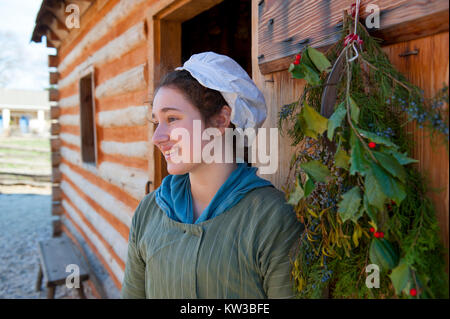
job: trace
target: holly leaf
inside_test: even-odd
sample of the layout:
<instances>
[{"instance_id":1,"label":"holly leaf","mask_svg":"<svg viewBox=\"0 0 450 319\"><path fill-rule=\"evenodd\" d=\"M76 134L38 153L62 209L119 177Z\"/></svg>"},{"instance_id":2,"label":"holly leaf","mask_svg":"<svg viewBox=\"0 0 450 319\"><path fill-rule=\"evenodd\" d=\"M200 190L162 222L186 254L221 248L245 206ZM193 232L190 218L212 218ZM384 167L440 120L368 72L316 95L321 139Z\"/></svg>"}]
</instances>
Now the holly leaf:
<instances>
[{"instance_id":1,"label":"holly leaf","mask_svg":"<svg viewBox=\"0 0 450 319\"><path fill-rule=\"evenodd\" d=\"M393 176L399 178L400 181L405 182L406 178L406 172L404 168L394 157L382 152L373 151L372 153L384 169L385 169Z\"/></svg>"},{"instance_id":2,"label":"holly leaf","mask_svg":"<svg viewBox=\"0 0 450 319\"><path fill-rule=\"evenodd\" d=\"M347 191L343 196L342 194L342 200L338 204L338 213L340 213L342 221L344 222L349 219L355 219L358 212L359 214L359 208L361 204L361 196L360 191L358 186L354 186L351 190Z\"/></svg>"},{"instance_id":3,"label":"holly leaf","mask_svg":"<svg viewBox=\"0 0 450 319\"><path fill-rule=\"evenodd\" d=\"M389 175L384 169L375 163L371 161L369 164L373 175L380 186L382 191L388 198L393 200L399 205L403 200L406 196L406 194L404 186L394 178Z\"/></svg>"},{"instance_id":4,"label":"holly leaf","mask_svg":"<svg viewBox=\"0 0 450 319\"><path fill-rule=\"evenodd\" d=\"M303 64L299 64L302 69L302 70L304 73L304 78L309 84L314 85L319 85L320 83L320 78L318 73L312 68L307 65L302 63Z\"/></svg>"},{"instance_id":5,"label":"holly leaf","mask_svg":"<svg viewBox=\"0 0 450 319\"><path fill-rule=\"evenodd\" d=\"M305 70L302 66L301 68L301 64L295 65L292 63L291 63L288 70L292 74L293 78L300 79L304 79L305 77Z\"/></svg>"},{"instance_id":6,"label":"holly leaf","mask_svg":"<svg viewBox=\"0 0 450 319\"><path fill-rule=\"evenodd\" d=\"M352 121L357 124L359 123L359 120L360 110L358 106L354 100L350 97L349 96L350 109L350 113Z\"/></svg>"},{"instance_id":7,"label":"holly leaf","mask_svg":"<svg viewBox=\"0 0 450 319\"><path fill-rule=\"evenodd\" d=\"M364 210L372 221L376 224L377 224L376 212L372 207L370 204L366 193L364 193L363 200L363 204Z\"/></svg>"},{"instance_id":8,"label":"holly leaf","mask_svg":"<svg viewBox=\"0 0 450 319\"><path fill-rule=\"evenodd\" d=\"M341 148L339 148L335 155L335 166L341 168L348 170L349 166L349 162L350 158L345 150Z\"/></svg>"},{"instance_id":9,"label":"holly leaf","mask_svg":"<svg viewBox=\"0 0 450 319\"><path fill-rule=\"evenodd\" d=\"M297 177L296 184L294 191L290 193L288 201L288 204L290 204L294 206L296 206L300 200L304 197L304 191L301 186L299 179L299 177Z\"/></svg>"},{"instance_id":10,"label":"holly leaf","mask_svg":"<svg viewBox=\"0 0 450 319\"><path fill-rule=\"evenodd\" d=\"M315 187L314 181L307 175L307 177L304 186L304 196L307 197L309 196L314 189Z\"/></svg>"},{"instance_id":11,"label":"holly leaf","mask_svg":"<svg viewBox=\"0 0 450 319\"><path fill-rule=\"evenodd\" d=\"M367 198L368 204L372 205L380 210L384 210L384 204L386 200L386 196L383 192L381 188L373 174L371 170L368 170L368 171L365 177L365 192L364 196Z\"/></svg>"},{"instance_id":12,"label":"holly leaf","mask_svg":"<svg viewBox=\"0 0 450 319\"><path fill-rule=\"evenodd\" d=\"M410 159L407 155L407 152L403 153L400 153L395 151L391 149L387 149L387 152L391 154L401 165L406 165L411 163L415 163L419 162L418 160L411 158Z\"/></svg>"},{"instance_id":13,"label":"holly leaf","mask_svg":"<svg viewBox=\"0 0 450 319\"><path fill-rule=\"evenodd\" d=\"M409 265L402 259L401 259L397 267L393 269L391 274L389 276L395 289L397 295L400 295L405 288L407 287L408 283L411 279L411 271Z\"/></svg>"},{"instance_id":14,"label":"holly leaf","mask_svg":"<svg viewBox=\"0 0 450 319\"><path fill-rule=\"evenodd\" d=\"M392 269L397 266L399 257L397 252L393 245L388 241L384 238L380 239L375 238L371 243L369 250L369 255L371 263L376 264L380 267L385 270Z\"/></svg>"},{"instance_id":15,"label":"holly leaf","mask_svg":"<svg viewBox=\"0 0 450 319\"><path fill-rule=\"evenodd\" d=\"M332 115L328 120L327 136L330 141L334 140L333 139L335 129L341 126L342 121L344 118L346 114L346 110L344 102L342 102L337 108Z\"/></svg>"},{"instance_id":16,"label":"holly leaf","mask_svg":"<svg viewBox=\"0 0 450 319\"><path fill-rule=\"evenodd\" d=\"M295 68L295 65L292 63L289 65L288 72L292 72Z\"/></svg>"},{"instance_id":17,"label":"holly leaf","mask_svg":"<svg viewBox=\"0 0 450 319\"><path fill-rule=\"evenodd\" d=\"M311 107L306 103L305 103L301 113L302 113L303 118L307 126L306 130L308 131L312 131L315 136L316 137L312 137L317 139L317 134L321 134L327 129L328 119L319 114L315 109Z\"/></svg>"},{"instance_id":18,"label":"holly leaf","mask_svg":"<svg viewBox=\"0 0 450 319\"><path fill-rule=\"evenodd\" d=\"M303 64L307 66L317 73L320 72L319 70L315 65L311 59L308 53L308 50L304 50L303 55L302 53L301 63L299 64Z\"/></svg>"},{"instance_id":19,"label":"holly leaf","mask_svg":"<svg viewBox=\"0 0 450 319\"><path fill-rule=\"evenodd\" d=\"M311 161L301 164L300 166L311 178L318 182L326 183L328 178L329 179L331 174L327 166L316 160L312 161Z\"/></svg>"},{"instance_id":20,"label":"holly leaf","mask_svg":"<svg viewBox=\"0 0 450 319\"><path fill-rule=\"evenodd\" d=\"M328 59L327 59L323 53L311 47L308 47L306 51L309 57L314 64L320 72L324 71L329 72L331 69L331 64Z\"/></svg>"},{"instance_id":21,"label":"holly leaf","mask_svg":"<svg viewBox=\"0 0 450 319\"><path fill-rule=\"evenodd\" d=\"M357 173L362 174L360 175L365 176L367 168L367 162L364 157L363 154L362 146L360 142L352 132L350 144L352 145L350 161L350 175L354 175Z\"/></svg>"},{"instance_id":22,"label":"holly leaf","mask_svg":"<svg viewBox=\"0 0 450 319\"><path fill-rule=\"evenodd\" d=\"M377 144L382 144L388 147L393 147L391 148L397 149L398 147L397 145L393 143L389 140L380 136L376 135L376 134L362 129L358 129L359 134L364 137L372 141Z\"/></svg>"}]
</instances>

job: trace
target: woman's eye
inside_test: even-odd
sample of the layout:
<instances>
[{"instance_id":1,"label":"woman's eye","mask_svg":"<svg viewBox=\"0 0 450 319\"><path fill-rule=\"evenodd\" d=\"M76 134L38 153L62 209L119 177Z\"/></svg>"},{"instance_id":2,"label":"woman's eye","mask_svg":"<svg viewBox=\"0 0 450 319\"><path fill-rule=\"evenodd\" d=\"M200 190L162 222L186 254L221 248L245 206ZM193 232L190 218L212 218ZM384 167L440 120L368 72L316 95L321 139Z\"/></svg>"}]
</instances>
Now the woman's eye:
<instances>
[{"instance_id":1,"label":"woman's eye","mask_svg":"<svg viewBox=\"0 0 450 319\"><path fill-rule=\"evenodd\" d=\"M168 117L167 120L168 124L169 123L173 121L178 120L178 118L174 117ZM159 122L154 120L151 120L152 123L156 126L160 125L159 124Z\"/></svg>"}]
</instances>

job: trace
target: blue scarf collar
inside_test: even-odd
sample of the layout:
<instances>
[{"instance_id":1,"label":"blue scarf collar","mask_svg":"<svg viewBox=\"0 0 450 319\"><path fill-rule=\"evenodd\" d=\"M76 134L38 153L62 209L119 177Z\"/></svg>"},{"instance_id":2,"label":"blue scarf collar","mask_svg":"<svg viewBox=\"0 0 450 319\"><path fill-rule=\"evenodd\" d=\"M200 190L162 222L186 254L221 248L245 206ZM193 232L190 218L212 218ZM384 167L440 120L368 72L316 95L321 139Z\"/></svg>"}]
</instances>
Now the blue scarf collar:
<instances>
[{"instance_id":1,"label":"blue scarf collar","mask_svg":"<svg viewBox=\"0 0 450 319\"><path fill-rule=\"evenodd\" d=\"M195 222L197 224L215 217L219 215L236 204L243 198L246 193L255 188L267 186L275 187L268 181L256 175L257 167L248 167L246 163L237 163L238 167L232 172L226 181L219 189L209 204ZM169 175L164 178L160 187L155 190L155 199L160 208L173 220L184 223L193 224L193 213L191 188L189 174L187 173L182 175Z\"/></svg>"}]
</instances>

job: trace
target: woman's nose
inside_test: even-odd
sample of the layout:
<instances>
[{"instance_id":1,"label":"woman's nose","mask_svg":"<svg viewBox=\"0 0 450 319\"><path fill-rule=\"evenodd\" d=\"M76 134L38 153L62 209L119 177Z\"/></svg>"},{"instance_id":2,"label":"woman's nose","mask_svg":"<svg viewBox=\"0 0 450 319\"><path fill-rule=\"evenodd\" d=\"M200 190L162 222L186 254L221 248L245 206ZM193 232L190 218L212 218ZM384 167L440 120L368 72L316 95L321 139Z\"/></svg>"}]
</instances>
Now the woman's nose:
<instances>
[{"instance_id":1,"label":"woman's nose","mask_svg":"<svg viewBox=\"0 0 450 319\"><path fill-rule=\"evenodd\" d=\"M160 123L155 129L152 138L152 143L156 145L160 144L164 142L168 141L170 136L166 126L162 123Z\"/></svg>"}]
</instances>

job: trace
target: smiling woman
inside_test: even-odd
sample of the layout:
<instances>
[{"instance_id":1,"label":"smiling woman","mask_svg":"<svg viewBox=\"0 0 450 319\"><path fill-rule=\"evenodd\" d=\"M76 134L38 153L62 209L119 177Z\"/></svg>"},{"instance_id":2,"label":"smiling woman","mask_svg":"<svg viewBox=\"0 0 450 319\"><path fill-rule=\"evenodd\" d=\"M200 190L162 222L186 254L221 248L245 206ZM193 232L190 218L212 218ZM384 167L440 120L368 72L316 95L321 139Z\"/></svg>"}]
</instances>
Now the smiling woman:
<instances>
[{"instance_id":1,"label":"smiling woman","mask_svg":"<svg viewBox=\"0 0 450 319\"><path fill-rule=\"evenodd\" d=\"M287 298L293 296L293 285L290 279L290 251L303 229L303 225L299 223L291 206L286 203L283 192L279 191L268 181L256 175L257 168L235 159L231 164L224 161L206 163L202 158L195 162L194 157L202 152L207 144L195 134L197 122L202 133L209 128L215 128L217 133L216 139L225 140L224 129L238 127L242 129L260 127L265 120L266 108L264 97L244 70L230 57L206 51L192 56L183 66L167 74L155 92L151 117L155 127L152 141L165 156L169 175L163 181L160 187L146 196L140 203L133 217L129 238L128 254L122 289L122 298ZM173 160L175 152L187 150L190 156L179 164ZM180 139L173 132L180 129L185 132L188 138Z\"/></svg>"}]
</instances>

